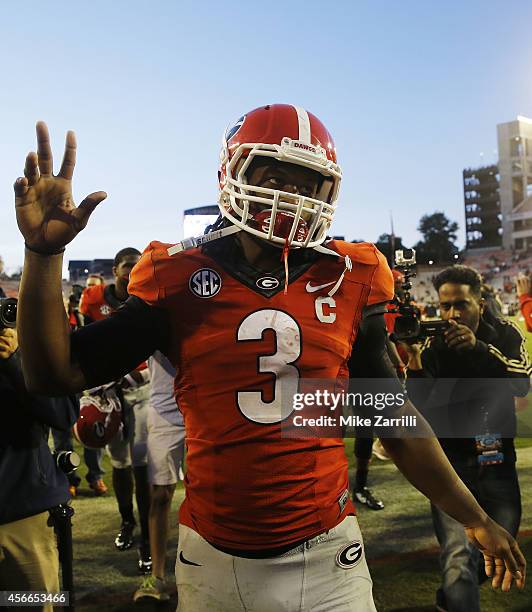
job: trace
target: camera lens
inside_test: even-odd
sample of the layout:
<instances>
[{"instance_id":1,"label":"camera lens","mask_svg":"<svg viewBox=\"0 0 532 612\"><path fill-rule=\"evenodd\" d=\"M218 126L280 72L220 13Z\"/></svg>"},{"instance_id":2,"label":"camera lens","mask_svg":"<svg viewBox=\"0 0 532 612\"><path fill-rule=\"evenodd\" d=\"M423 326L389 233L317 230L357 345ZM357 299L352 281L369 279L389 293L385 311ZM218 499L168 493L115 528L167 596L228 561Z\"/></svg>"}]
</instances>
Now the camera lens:
<instances>
[{"instance_id":1,"label":"camera lens","mask_svg":"<svg viewBox=\"0 0 532 612\"><path fill-rule=\"evenodd\" d=\"M0 327L9 327L13 328L16 324L17 304L17 298L2 298L0 301Z\"/></svg>"},{"instance_id":2,"label":"camera lens","mask_svg":"<svg viewBox=\"0 0 532 612\"><path fill-rule=\"evenodd\" d=\"M4 315L7 321L13 323L16 321L17 305L15 304L7 304L4 311Z\"/></svg>"},{"instance_id":3,"label":"camera lens","mask_svg":"<svg viewBox=\"0 0 532 612\"><path fill-rule=\"evenodd\" d=\"M80 464L80 457L76 452L72 451L60 451L55 453L54 454L56 464L63 473L68 474L72 472L78 468Z\"/></svg>"}]
</instances>

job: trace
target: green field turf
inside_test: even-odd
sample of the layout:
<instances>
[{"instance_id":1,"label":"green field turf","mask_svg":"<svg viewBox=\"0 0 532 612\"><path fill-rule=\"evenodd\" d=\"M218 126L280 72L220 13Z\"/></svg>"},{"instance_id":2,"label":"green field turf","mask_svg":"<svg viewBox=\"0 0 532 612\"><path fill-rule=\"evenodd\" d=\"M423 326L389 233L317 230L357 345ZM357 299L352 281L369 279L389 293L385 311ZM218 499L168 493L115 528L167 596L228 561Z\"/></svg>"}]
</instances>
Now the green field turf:
<instances>
[{"instance_id":1,"label":"green field turf","mask_svg":"<svg viewBox=\"0 0 532 612\"><path fill-rule=\"evenodd\" d=\"M370 473L370 484L386 503L385 509L379 512L359 507L358 518L364 535L366 551L375 584L374 592L378 611L431 610L435 591L439 583L437 544L433 534L427 500L405 480L392 463L374 459ZM96 612L104 610L123 611L132 609L131 597L140 580L136 573L136 550L120 552L114 548L113 542L119 523L115 500L111 495L96 499L83 483L78 497L72 502L76 512L73 523L76 580L79 610ZM523 496L523 511L522 530L528 537L519 539L530 564L532 556L532 448L518 450L519 474ZM532 610L532 590L528 585L524 592L505 595L491 591L489 584L482 587L482 612ZM177 540L177 509L185 493L180 485L175 496L171 517L171 536L168 549L167 572L171 584ZM352 465L353 440L346 440L346 451ZM152 609L175 610L175 595L170 604ZM106 482L110 484L110 467L106 457ZM139 610L151 609L150 605L136 605Z\"/></svg>"}]
</instances>

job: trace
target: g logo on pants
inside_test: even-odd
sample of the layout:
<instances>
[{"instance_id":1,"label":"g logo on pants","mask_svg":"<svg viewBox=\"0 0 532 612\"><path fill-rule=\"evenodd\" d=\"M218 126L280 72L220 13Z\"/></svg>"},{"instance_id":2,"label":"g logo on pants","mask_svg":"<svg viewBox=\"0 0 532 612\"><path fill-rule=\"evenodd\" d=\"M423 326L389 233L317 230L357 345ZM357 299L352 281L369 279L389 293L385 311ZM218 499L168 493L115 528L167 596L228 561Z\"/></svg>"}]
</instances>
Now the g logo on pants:
<instances>
[{"instance_id":1,"label":"g logo on pants","mask_svg":"<svg viewBox=\"0 0 532 612\"><path fill-rule=\"evenodd\" d=\"M361 541L353 541L340 549L336 555L336 564L343 569L350 569L356 566L362 558L363 554L363 546Z\"/></svg>"}]
</instances>

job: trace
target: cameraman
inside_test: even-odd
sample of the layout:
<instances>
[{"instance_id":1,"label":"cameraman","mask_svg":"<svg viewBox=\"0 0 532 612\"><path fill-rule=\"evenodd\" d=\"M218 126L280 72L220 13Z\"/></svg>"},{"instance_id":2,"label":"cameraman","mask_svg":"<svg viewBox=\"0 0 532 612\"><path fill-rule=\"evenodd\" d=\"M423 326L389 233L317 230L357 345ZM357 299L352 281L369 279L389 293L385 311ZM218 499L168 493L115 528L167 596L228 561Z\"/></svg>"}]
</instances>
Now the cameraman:
<instances>
[{"instance_id":1,"label":"cameraman","mask_svg":"<svg viewBox=\"0 0 532 612\"><path fill-rule=\"evenodd\" d=\"M441 271L432 281L439 297L441 316L451 325L443 335L430 338L421 348L419 344L404 344L409 356L407 375L407 389L412 400L422 412L436 397L437 379L456 378L458 386L461 379L484 379L467 381L460 387L469 391L467 401L449 401L447 418L452 432L463 432L467 419L473 417L476 429L474 437L440 438L440 442L453 467L487 513L515 536L518 530L521 514L520 492L515 465L516 457L513 438L496 436L497 429L488 432L488 423L509 426L515 425L514 396L525 396L529 391L531 367L523 336L514 324L489 312L481 295L481 276L473 269L459 264ZM479 564L480 554L468 541L462 525L432 505L433 524L440 545L443 583L437 594L437 609L474 612L479 610L479 582L486 578ZM508 379L503 385L485 379ZM477 427L480 421L486 427Z\"/></svg>"},{"instance_id":2,"label":"cameraman","mask_svg":"<svg viewBox=\"0 0 532 612\"><path fill-rule=\"evenodd\" d=\"M54 593L59 592L58 565L58 552L48 510L67 501L69 497L67 477L57 466L48 446L49 426L68 430L77 419L77 403L71 398L47 398L28 394L26 390L21 368L16 330L9 328L0 329L0 395L3 408L3 426L0 430L0 541L0 590L21 591L43 591Z\"/></svg>"}]
</instances>

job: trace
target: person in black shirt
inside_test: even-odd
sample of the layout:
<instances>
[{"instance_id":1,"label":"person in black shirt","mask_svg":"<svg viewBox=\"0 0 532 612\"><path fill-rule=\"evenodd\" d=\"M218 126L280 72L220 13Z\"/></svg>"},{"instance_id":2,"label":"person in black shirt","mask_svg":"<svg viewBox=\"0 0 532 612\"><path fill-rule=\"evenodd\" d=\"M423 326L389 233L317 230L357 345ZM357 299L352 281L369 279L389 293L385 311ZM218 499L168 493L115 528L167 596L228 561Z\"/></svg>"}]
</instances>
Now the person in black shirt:
<instances>
[{"instance_id":1,"label":"person in black shirt","mask_svg":"<svg viewBox=\"0 0 532 612\"><path fill-rule=\"evenodd\" d=\"M59 562L55 536L50 521L49 510L70 500L67 477L57 466L48 446L49 427L54 427L68 432L78 417L78 404L75 397L43 397L28 393L24 382L16 331L8 328L0 331L0 394L2 405L2 426L0 436L0 590L19 591L45 591L52 593L59 592ZM51 605L43 608L52 609Z\"/></svg>"},{"instance_id":2,"label":"person in black shirt","mask_svg":"<svg viewBox=\"0 0 532 612\"><path fill-rule=\"evenodd\" d=\"M518 530L521 514L520 492L515 465L516 457L513 439L515 428L514 396L525 396L529 391L531 367L524 338L517 326L505 319L495 317L482 298L480 276L473 268L457 265L443 270L433 281L439 296L442 319L449 321L451 327L443 337L432 338L423 345L404 345L409 355L407 386L411 399L433 425L445 452L458 474L487 513L515 536ZM437 594L437 604L445 610L474 612L479 609L478 582L485 577L478 550L468 542L462 525L432 504L434 528L441 547L443 583ZM449 405L442 406L443 396L449 397Z\"/></svg>"}]
</instances>

